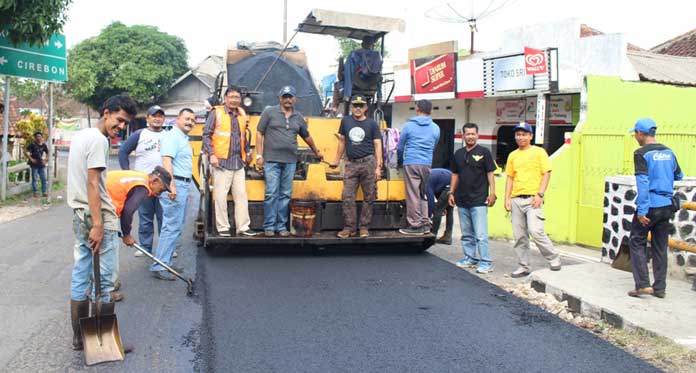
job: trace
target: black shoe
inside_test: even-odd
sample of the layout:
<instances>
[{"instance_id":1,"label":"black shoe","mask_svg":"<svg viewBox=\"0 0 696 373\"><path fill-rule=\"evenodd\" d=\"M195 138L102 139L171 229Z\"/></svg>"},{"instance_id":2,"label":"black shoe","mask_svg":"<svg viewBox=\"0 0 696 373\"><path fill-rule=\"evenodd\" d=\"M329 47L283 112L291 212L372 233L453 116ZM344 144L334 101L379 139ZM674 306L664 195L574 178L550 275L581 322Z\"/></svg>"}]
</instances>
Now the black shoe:
<instances>
[{"instance_id":1,"label":"black shoe","mask_svg":"<svg viewBox=\"0 0 696 373\"><path fill-rule=\"evenodd\" d=\"M658 298L664 299L666 296L666 292L663 290L654 290L652 294L654 296Z\"/></svg>"},{"instance_id":2,"label":"black shoe","mask_svg":"<svg viewBox=\"0 0 696 373\"><path fill-rule=\"evenodd\" d=\"M221 230L223 231L218 231L218 235L221 237L231 237L231 234L229 230Z\"/></svg>"},{"instance_id":3,"label":"black shoe","mask_svg":"<svg viewBox=\"0 0 696 373\"><path fill-rule=\"evenodd\" d=\"M247 236L251 237L256 236L260 233L250 229L246 229L248 230L242 231L237 233L238 236Z\"/></svg>"}]
</instances>

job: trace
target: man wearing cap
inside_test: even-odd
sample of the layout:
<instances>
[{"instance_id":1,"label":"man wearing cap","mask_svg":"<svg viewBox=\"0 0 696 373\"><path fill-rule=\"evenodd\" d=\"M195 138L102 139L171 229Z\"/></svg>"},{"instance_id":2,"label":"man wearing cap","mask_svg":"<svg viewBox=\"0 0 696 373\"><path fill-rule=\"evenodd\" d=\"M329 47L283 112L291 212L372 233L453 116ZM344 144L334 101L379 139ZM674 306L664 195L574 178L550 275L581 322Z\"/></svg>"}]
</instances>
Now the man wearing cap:
<instances>
[{"instance_id":1,"label":"man wearing cap","mask_svg":"<svg viewBox=\"0 0 696 373\"><path fill-rule=\"evenodd\" d=\"M234 202L234 220L237 235L255 236L256 232L249 228L251 222L248 210L248 203L245 180L245 165L249 164L251 159L250 146L246 140L246 134L248 118L244 109L240 107L241 99L241 89L231 85L226 91L224 97L225 105L216 106L207 118L203 133L203 152L208 155L212 169L214 185L213 196L215 206L216 228L219 235L225 237L231 237L227 205L227 198L230 188Z\"/></svg>"},{"instance_id":2,"label":"man wearing cap","mask_svg":"<svg viewBox=\"0 0 696 373\"><path fill-rule=\"evenodd\" d=\"M302 114L294 109L296 101L296 89L291 86L283 86L278 93L279 105L269 106L263 111L257 127L256 142L256 154L255 158L256 166L263 170L265 178L264 213L264 236L273 237L277 231L282 238L290 235L287 226L289 215L289 203L292 193L293 181L297 160L297 139L298 133L319 159L324 159L310 135L307 124Z\"/></svg>"},{"instance_id":3,"label":"man wearing cap","mask_svg":"<svg viewBox=\"0 0 696 373\"><path fill-rule=\"evenodd\" d=\"M147 127L136 131L127 138L120 148L118 153L119 163L122 170L133 170L145 173L149 173L162 164L160 153L160 144L161 138L164 133L163 128L165 114L163 109L156 105L151 107L147 110L146 117ZM158 198L148 198L143 201L138 211L139 219L139 225L138 236L140 243L145 250L152 252L154 236L154 222L156 216L158 235L161 231L162 223L162 209ZM130 166L129 155L135 150L135 157L134 164ZM137 250L134 255L139 257L144 255Z\"/></svg>"},{"instance_id":4,"label":"man wearing cap","mask_svg":"<svg viewBox=\"0 0 696 373\"><path fill-rule=\"evenodd\" d=\"M359 238L365 238L369 236L369 227L372 217L373 204L376 198L376 182L380 178L382 165L382 151L380 130L376 121L366 117L367 99L361 95L355 95L351 100L351 116L342 118L339 130L339 142L335 160L331 163L330 167L337 168L345 150L346 160L343 182L343 206L344 228L336 235L340 238L347 238L356 235L358 229L356 201L356 195L359 185L363 189L363 202L359 224Z\"/></svg>"},{"instance_id":5,"label":"man wearing cap","mask_svg":"<svg viewBox=\"0 0 696 373\"><path fill-rule=\"evenodd\" d=\"M505 195L505 209L512 212L513 235L515 240L515 251L518 257L519 266L510 276L516 278L524 277L530 274L529 251L529 236L531 236L542 254L548 262L552 271L561 271L561 264L560 257L544 230L544 219L543 211L544 195L550 181L551 163L547 154L543 148L532 145L533 129L528 123L522 122L515 127L515 138L518 148L510 154L507 161L506 170L507 177Z\"/></svg>"},{"instance_id":6,"label":"man wearing cap","mask_svg":"<svg viewBox=\"0 0 696 373\"><path fill-rule=\"evenodd\" d=\"M195 123L195 114L191 109L185 108L180 111L176 120L176 125L161 138L161 155L163 166L173 177L169 187L169 191L159 197L163 212L163 221L161 234L155 252L155 256L167 265L171 266L171 261L178 241L184 228L186 209L192 175L192 152L188 135ZM173 276L157 263L151 263L150 270L154 277L163 280L173 281L177 278Z\"/></svg>"},{"instance_id":7,"label":"man wearing cap","mask_svg":"<svg viewBox=\"0 0 696 373\"><path fill-rule=\"evenodd\" d=\"M637 121L631 131L640 146L634 153L634 162L637 191L636 204L636 211L632 222L629 242L632 270L635 284L635 288L628 292L628 296L637 297L648 294L664 299L666 287L668 237L671 226L669 222L674 212L672 199L674 181L682 179L683 175L673 151L664 145L657 143L655 137L657 126L651 118L642 118ZM651 287L647 263L647 233L651 234L652 261L654 281Z\"/></svg>"},{"instance_id":8,"label":"man wearing cap","mask_svg":"<svg viewBox=\"0 0 696 373\"><path fill-rule=\"evenodd\" d=\"M169 172L161 166L156 166L149 175L145 173L137 171L123 170L108 172L106 182L106 188L111 198L115 208L117 216L119 217L123 243L129 246L133 245L135 241L131 235L131 229L134 212L138 210L142 203L150 199L158 197L164 191L169 191L169 186L171 182L171 176Z\"/></svg>"},{"instance_id":9,"label":"man wearing cap","mask_svg":"<svg viewBox=\"0 0 696 373\"><path fill-rule=\"evenodd\" d=\"M400 136L397 149L399 164L403 164L405 175L407 217L408 227L400 229L400 233L410 235L424 235L430 233L431 223L428 215L427 200L427 186L432 164L432 156L440 135L440 127L430 119L432 104L429 100L419 100L416 105L416 116L411 118L404 126Z\"/></svg>"}]
</instances>

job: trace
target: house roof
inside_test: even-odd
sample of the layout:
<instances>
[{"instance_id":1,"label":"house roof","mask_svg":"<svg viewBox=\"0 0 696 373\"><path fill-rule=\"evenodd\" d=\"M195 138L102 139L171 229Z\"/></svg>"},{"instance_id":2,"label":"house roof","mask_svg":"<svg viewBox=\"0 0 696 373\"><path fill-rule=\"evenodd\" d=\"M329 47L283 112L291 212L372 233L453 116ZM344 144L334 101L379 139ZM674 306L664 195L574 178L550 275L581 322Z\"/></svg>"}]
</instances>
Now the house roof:
<instances>
[{"instance_id":1,"label":"house roof","mask_svg":"<svg viewBox=\"0 0 696 373\"><path fill-rule=\"evenodd\" d=\"M194 68L190 69L176 80L171 86L170 89L174 87L183 81L189 76L192 75L198 79L209 88L212 89L214 85L218 73L224 69L222 56L210 55Z\"/></svg>"},{"instance_id":2,"label":"house roof","mask_svg":"<svg viewBox=\"0 0 696 373\"><path fill-rule=\"evenodd\" d=\"M604 35L604 32L600 31L589 26L585 24L581 24L580 29L580 36L581 38L585 37L589 37L599 35ZM627 50L632 51L643 51L645 50L633 44L629 43L627 43Z\"/></svg>"},{"instance_id":3,"label":"house roof","mask_svg":"<svg viewBox=\"0 0 696 373\"><path fill-rule=\"evenodd\" d=\"M15 135L15 124L21 119L17 103L16 97L10 96L9 121L8 131L10 135ZM0 115L0 135L4 134L4 113ZM5 101L4 96L4 92L0 92L0 104L4 109Z\"/></svg>"},{"instance_id":4,"label":"house roof","mask_svg":"<svg viewBox=\"0 0 696 373\"><path fill-rule=\"evenodd\" d=\"M669 40L650 49L651 52L669 55L689 57L696 57L696 29L690 31Z\"/></svg>"},{"instance_id":5,"label":"house roof","mask_svg":"<svg viewBox=\"0 0 696 373\"><path fill-rule=\"evenodd\" d=\"M629 60L635 69L639 76L640 80L668 84L687 86L696 86L696 57L683 57L652 53L645 51L629 51L627 54Z\"/></svg>"}]
</instances>

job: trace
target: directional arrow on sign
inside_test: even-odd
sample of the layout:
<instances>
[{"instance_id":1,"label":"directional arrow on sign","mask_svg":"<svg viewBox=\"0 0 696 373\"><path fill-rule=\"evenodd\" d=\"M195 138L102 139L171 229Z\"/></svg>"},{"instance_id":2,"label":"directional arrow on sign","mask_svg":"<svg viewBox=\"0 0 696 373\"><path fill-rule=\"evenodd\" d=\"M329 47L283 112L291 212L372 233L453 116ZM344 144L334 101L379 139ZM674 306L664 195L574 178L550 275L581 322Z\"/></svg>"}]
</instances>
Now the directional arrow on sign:
<instances>
[{"instance_id":1,"label":"directional arrow on sign","mask_svg":"<svg viewBox=\"0 0 696 373\"><path fill-rule=\"evenodd\" d=\"M6 60L4 56L0 56L0 66L1 66L8 62L8 61L7 58Z\"/></svg>"},{"instance_id":2,"label":"directional arrow on sign","mask_svg":"<svg viewBox=\"0 0 696 373\"><path fill-rule=\"evenodd\" d=\"M54 46L55 46L59 49L61 49L63 45L59 40L56 40L55 44L54 42Z\"/></svg>"}]
</instances>

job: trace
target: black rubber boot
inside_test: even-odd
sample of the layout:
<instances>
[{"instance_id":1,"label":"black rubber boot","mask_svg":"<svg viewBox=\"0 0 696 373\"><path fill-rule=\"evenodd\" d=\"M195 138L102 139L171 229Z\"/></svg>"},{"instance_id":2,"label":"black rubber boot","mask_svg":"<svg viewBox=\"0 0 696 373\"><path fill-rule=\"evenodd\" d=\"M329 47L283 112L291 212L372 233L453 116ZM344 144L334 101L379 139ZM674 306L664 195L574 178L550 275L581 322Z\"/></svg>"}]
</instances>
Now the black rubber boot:
<instances>
[{"instance_id":1,"label":"black rubber boot","mask_svg":"<svg viewBox=\"0 0 696 373\"><path fill-rule=\"evenodd\" d=\"M80 327L80 318L89 317L89 300L79 301L70 300L71 316L71 320L73 332L73 338L72 345L74 350L83 350L83 345Z\"/></svg>"},{"instance_id":2,"label":"black rubber boot","mask_svg":"<svg viewBox=\"0 0 696 373\"><path fill-rule=\"evenodd\" d=\"M450 231L445 231L443 235L439 238L438 238L436 242L440 244L451 245L452 243L452 232Z\"/></svg>"}]
</instances>

